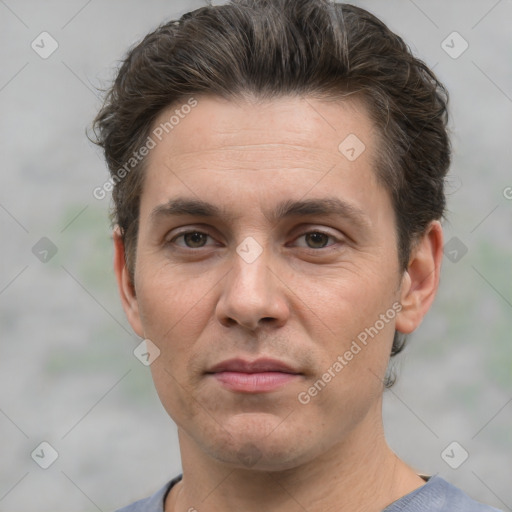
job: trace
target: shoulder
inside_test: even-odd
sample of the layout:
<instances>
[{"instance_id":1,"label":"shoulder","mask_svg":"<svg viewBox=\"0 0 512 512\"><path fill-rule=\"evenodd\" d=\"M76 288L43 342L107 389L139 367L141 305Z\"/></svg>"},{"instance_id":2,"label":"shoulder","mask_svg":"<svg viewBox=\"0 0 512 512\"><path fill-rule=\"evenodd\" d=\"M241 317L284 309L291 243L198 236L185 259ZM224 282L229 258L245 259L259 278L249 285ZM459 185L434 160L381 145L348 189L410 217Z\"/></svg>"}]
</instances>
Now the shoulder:
<instances>
[{"instance_id":1,"label":"shoulder","mask_svg":"<svg viewBox=\"0 0 512 512\"><path fill-rule=\"evenodd\" d=\"M115 512L164 512L164 502L166 497L173 485L179 481L183 477L180 475L167 483L160 489L152 495L146 498L142 499L122 508L116 510Z\"/></svg>"},{"instance_id":2,"label":"shoulder","mask_svg":"<svg viewBox=\"0 0 512 512\"><path fill-rule=\"evenodd\" d=\"M497 509L480 503L474 500L468 495L460 489L449 483L441 477L434 475L428 481L425 485L398 500L384 510L384 512L474 512L501 512Z\"/></svg>"}]
</instances>

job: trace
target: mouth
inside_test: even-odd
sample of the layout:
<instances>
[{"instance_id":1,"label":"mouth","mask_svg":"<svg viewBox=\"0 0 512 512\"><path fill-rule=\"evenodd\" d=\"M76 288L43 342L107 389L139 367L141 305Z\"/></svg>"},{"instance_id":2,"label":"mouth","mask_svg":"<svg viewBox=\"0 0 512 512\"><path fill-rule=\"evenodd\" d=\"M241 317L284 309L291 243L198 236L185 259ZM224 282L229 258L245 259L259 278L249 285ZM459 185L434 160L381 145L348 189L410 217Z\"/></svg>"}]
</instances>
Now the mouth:
<instances>
[{"instance_id":1,"label":"mouth","mask_svg":"<svg viewBox=\"0 0 512 512\"><path fill-rule=\"evenodd\" d=\"M270 359L259 359L251 362L240 359L232 359L220 363L212 367L206 374L216 380L220 385L229 390L237 392L248 393L262 393L274 391L300 378L302 374L293 368L281 361Z\"/></svg>"}]
</instances>

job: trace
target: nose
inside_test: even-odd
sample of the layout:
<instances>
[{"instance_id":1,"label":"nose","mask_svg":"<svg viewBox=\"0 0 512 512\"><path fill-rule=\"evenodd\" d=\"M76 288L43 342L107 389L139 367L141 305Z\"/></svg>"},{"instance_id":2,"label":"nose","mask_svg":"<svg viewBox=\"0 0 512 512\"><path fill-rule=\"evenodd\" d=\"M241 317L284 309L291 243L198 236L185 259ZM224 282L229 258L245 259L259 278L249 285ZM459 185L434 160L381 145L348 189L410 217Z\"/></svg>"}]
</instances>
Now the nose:
<instances>
[{"instance_id":1,"label":"nose","mask_svg":"<svg viewBox=\"0 0 512 512\"><path fill-rule=\"evenodd\" d=\"M243 257L243 253L234 252L232 268L222 281L222 291L216 307L216 315L221 324L227 327L237 325L253 331L270 323L275 328L283 326L289 315L289 307L285 295L286 286L278 276L278 270L272 267L272 259L268 249L264 249L260 255L253 261Z\"/></svg>"}]
</instances>

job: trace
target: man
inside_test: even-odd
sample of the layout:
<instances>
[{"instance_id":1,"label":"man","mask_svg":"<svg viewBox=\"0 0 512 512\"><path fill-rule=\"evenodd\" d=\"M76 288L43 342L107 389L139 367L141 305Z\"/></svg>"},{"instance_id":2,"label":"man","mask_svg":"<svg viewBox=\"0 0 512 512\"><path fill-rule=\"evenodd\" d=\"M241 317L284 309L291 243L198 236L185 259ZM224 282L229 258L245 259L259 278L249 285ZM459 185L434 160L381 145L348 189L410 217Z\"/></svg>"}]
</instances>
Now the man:
<instances>
[{"instance_id":1,"label":"man","mask_svg":"<svg viewBox=\"0 0 512 512\"><path fill-rule=\"evenodd\" d=\"M387 372L389 358L402 350L405 335L416 329L431 305L439 283L443 238L440 222L445 208L443 185L451 152L446 132L447 93L431 71L412 55L402 40L371 14L357 7L320 0L239 0L223 6L201 8L155 30L128 54L94 124L111 172L114 204L115 269L123 306L134 332L146 340L155 387L167 412L178 426L183 472L151 497L127 507L123 511L324 511L491 511L439 477L422 475L398 458L385 442L382 423L382 394L393 379Z\"/></svg>"}]
</instances>

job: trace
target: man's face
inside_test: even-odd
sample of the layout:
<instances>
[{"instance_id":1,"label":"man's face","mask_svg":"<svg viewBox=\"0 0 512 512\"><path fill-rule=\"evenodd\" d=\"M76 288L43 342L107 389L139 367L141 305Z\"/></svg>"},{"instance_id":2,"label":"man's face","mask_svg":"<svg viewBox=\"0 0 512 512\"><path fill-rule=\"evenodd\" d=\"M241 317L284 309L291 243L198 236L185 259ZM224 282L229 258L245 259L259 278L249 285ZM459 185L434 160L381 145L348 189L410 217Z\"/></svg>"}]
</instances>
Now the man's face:
<instances>
[{"instance_id":1,"label":"man's face","mask_svg":"<svg viewBox=\"0 0 512 512\"><path fill-rule=\"evenodd\" d=\"M285 98L262 103L231 102L211 97L197 97L198 105L150 150L140 208L140 222L135 273L135 296L128 316L137 333L157 345L161 353L151 366L155 385L164 406L190 445L222 462L265 469L286 469L311 460L341 443L354 443L379 422L383 382L394 333L400 286L394 213L388 193L376 179L376 134L364 108L352 100L333 104L313 99ZM219 210L218 214L176 212L176 200L204 202ZM153 127L167 121L175 111L176 106L162 113ZM286 208L296 202L305 204L283 216ZM313 201L332 213L308 207Z\"/></svg>"}]
</instances>

